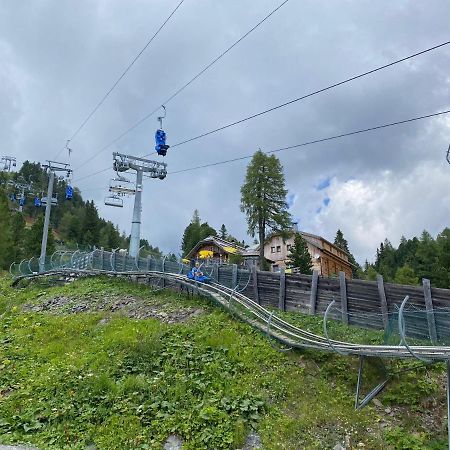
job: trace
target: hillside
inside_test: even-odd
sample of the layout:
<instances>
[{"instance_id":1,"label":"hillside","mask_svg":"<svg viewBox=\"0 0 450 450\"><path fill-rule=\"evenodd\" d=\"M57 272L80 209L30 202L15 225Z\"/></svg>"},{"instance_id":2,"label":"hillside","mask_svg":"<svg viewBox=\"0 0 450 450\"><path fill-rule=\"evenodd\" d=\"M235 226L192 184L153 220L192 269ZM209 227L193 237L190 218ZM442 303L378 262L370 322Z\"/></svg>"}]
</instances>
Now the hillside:
<instances>
[{"instance_id":1,"label":"hillside","mask_svg":"<svg viewBox=\"0 0 450 450\"><path fill-rule=\"evenodd\" d=\"M12 262L39 255L40 251L45 208L34 206L34 196L41 197L46 194L48 178L44 169L37 163L25 161L18 172L10 173L0 171L0 224L5 235L9 235L9 239L4 240L4 249L0 241L0 268L8 268ZM85 201L75 186L72 200L65 199L65 192L67 185L67 179L61 179L55 183L54 192L58 199L58 205L52 208L50 220L51 231L47 245L47 254L53 253L56 248L82 248L103 247L108 249L117 248L129 248L129 237L120 231L117 225L100 217L96 206L93 201ZM10 183L23 183L32 184L32 190L26 191L26 198L22 213L18 212L18 190ZM140 243L143 247L142 254L150 254L161 257L160 249L152 246L143 238ZM16 201L12 201L10 195L16 194Z\"/></svg>"},{"instance_id":2,"label":"hillside","mask_svg":"<svg viewBox=\"0 0 450 450\"><path fill-rule=\"evenodd\" d=\"M42 449L160 449L167 439L183 442L183 449L221 448L308 449L344 448L397 449L446 449L445 398L442 367L438 366L403 373L392 380L383 394L361 411L355 412L353 408L358 359L329 354L300 351L281 352L262 335L204 300L164 291L152 291L147 287L104 278L84 279L62 286L46 281L25 282L19 289L9 288L10 279L2 278L0 286L0 307L3 327L0 332L0 443L30 443ZM320 318L286 314L286 318L313 331L321 330ZM383 339L379 333L337 325L342 333L375 340ZM402 370L408 368L407 364L393 361L390 366Z\"/></svg>"}]
</instances>

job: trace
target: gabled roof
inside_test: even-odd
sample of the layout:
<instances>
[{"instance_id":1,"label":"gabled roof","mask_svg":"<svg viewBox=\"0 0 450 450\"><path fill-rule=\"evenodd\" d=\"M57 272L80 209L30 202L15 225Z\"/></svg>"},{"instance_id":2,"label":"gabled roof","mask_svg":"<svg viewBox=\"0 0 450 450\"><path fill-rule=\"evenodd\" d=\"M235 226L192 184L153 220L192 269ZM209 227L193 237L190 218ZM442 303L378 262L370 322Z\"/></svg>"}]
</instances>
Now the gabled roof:
<instances>
[{"instance_id":1,"label":"gabled roof","mask_svg":"<svg viewBox=\"0 0 450 450\"><path fill-rule=\"evenodd\" d=\"M324 249L322 243L325 242L333 247L337 248L349 257L349 253L334 244L321 236L306 232L302 231L297 231L292 230L290 231L284 232L291 236L295 233L300 233L307 243L309 243L322 250ZM271 233L266 239L267 244L271 238L275 236L278 236L282 234L281 232Z\"/></svg>"},{"instance_id":2,"label":"gabled roof","mask_svg":"<svg viewBox=\"0 0 450 450\"><path fill-rule=\"evenodd\" d=\"M230 254L238 253L242 254L245 250L245 248L233 242L220 238L216 236L208 236L208 237L198 242L189 252L186 256L187 259L191 259L198 250L201 247L206 244L212 244L217 246L222 249L225 253Z\"/></svg>"}]
</instances>

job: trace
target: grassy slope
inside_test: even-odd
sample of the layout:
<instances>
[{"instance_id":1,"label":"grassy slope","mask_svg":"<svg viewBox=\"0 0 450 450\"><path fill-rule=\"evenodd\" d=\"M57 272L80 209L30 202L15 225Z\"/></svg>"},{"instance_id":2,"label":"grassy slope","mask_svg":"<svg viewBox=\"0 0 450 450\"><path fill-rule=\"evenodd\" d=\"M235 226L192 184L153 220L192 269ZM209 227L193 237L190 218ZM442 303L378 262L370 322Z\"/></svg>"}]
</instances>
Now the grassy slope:
<instances>
[{"instance_id":1,"label":"grassy slope","mask_svg":"<svg viewBox=\"0 0 450 450\"><path fill-rule=\"evenodd\" d=\"M331 448L346 437L355 447L412 449L445 448L445 426L435 422L436 431L430 430L424 409L432 402L439 418L445 423L443 390L439 383L442 368L404 374L401 380L394 380L382 396L383 407L372 405L358 412L352 410L358 360L330 354L306 352L280 352L273 348L265 337L244 324L235 321L226 313L202 300L167 292L151 293L148 288L117 280L101 279L81 280L63 287L51 287L42 282L34 283L23 289L11 289L7 278L0 280L0 443L28 442L43 448L83 448L92 443L99 449L136 449L159 448L170 433L183 436L186 449L218 448L241 448L251 427L257 428L265 449ZM202 307L206 313L183 323L165 324L155 319L133 320L116 313L98 312L72 315L22 312L20 304L52 297L56 295L96 299L104 297L136 296L163 310L174 310L188 307ZM289 319L312 330L321 329L318 318L286 315ZM362 334L337 325L340 334ZM398 413L392 416L383 411L388 405ZM375 341L381 337L375 333L368 333L368 338Z\"/></svg>"}]
</instances>

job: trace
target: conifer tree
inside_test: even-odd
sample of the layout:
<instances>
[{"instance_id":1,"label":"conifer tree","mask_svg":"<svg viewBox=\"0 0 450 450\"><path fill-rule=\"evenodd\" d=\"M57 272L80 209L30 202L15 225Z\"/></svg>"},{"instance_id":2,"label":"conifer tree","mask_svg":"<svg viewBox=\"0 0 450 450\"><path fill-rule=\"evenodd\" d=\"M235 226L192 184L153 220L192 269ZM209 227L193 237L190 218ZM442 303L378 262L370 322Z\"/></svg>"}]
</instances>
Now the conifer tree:
<instances>
[{"instance_id":1,"label":"conifer tree","mask_svg":"<svg viewBox=\"0 0 450 450\"><path fill-rule=\"evenodd\" d=\"M414 270L410 266L405 264L403 267L397 269L395 276L395 280L394 278L395 283L407 285L415 285L419 284L419 279L414 272Z\"/></svg>"},{"instance_id":2,"label":"conifer tree","mask_svg":"<svg viewBox=\"0 0 450 450\"><path fill-rule=\"evenodd\" d=\"M1 232L0 241L0 268L5 268L9 265L11 261L13 248L12 245L12 237L13 235L11 225L11 215L9 210L8 201L6 196L4 192L0 189L0 228Z\"/></svg>"},{"instance_id":3,"label":"conifer tree","mask_svg":"<svg viewBox=\"0 0 450 450\"><path fill-rule=\"evenodd\" d=\"M35 222L27 233L25 240L25 249L27 253L27 257L31 257L33 256L38 257L40 256L43 231L44 223L44 217L41 215ZM49 256L55 251L55 246L53 234L51 227L49 227L47 242L46 254Z\"/></svg>"},{"instance_id":4,"label":"conifer tree","mask_svg":"<svg viewBox=\"0 0 450 450\"><path fill-rule=\"evenodd\" d=\"M352 265L352 274L353 278L359 278L360 273L363 271L352 254L349 249L348 243L340 229L338 229L336 235L334 242L335 245L347 253L349 261Z\"/></svg>"},{"instance_id":5,"label":"conifer tree","mask_svg":"<svg viewBox=\"0 0 450 450\"><path fill-rule=\"evenodd\" d=\"M228 233L228 232L225 225L223 224L222 224L219 231L221 240L222 239L227 239Z\"/></svg>"},{"instance_id":6,"label":"conifer tree","mask_svg":"<svg viewBox=\"0 0 450 450\"><path fill-rule=\"evenodd\" d=\"M312 274L313 266L310 254L306 242L300 233L296 233L294 239L294 245L292 246L288 255L289 260L289 264L293 267L298 268L302 274Z\"/></svg>"},{"instance_id":7,"label":"conifer tree","mask_svg":"<svg viewBox=\"0 0 450 450\"><path fill-rule=\"evenodd\" d=\"M198 210L195 210L192 219L190 223L185 229L183 234L182 243L182 251L184 256L188 254L193 247L201 240L209 236L216 236L217 234L216 230L210 226L207 222L201 223L201 222Z\"/></svg>"},{"instance_id":8,"label":"conifer tree","mask_svg":"<svg viewBox=\"0 0 450 450\"><path fill-rule=\"evenodd\" d=\"M276 231L285 231L291 227L291 220L286 199L287 191L285 187L285 180L282 166L279 160L273 155L269 156L261 151L257 151L248 166L245 181L241 188L241 211L246 214L249 234L253 237L258 236L260 247L259 253L260 267L266 268L266 262L264 256L264 248L266 233L271 230Z\"/></svg>"}]
</instances>

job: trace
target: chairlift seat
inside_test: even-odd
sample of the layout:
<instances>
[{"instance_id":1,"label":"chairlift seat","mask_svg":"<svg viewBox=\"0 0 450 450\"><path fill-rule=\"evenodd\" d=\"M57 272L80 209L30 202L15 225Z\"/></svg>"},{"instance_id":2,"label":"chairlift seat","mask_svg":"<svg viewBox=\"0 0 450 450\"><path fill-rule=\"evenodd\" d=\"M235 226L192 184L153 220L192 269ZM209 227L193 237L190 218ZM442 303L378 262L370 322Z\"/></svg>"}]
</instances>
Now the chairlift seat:
<instances>
[{"instance_id":1,"label":"chairlift seat","mask_svg":"<svg viewBox=\"0 0 450 450\"><path fill-rule=\"evenodd\" d=\"M51 204L52 206L56 206L58 203L57 197L52 197L51 200ZM47 205L47 197L42 197L41 202L42 205L45 206Z\"/></svg>"},{"instance_id":2,"label":"chairlift seat","mask_svg":"<svg viewBox=\"0 0 450 450\"><path fill-rule=\"evenodd\" d=\"M123 207L123 201L119 196L115 195L113 195L105 197L104 202L105 205L115 207Z\"/></svg>"},{"instance_id":3,"label":"chairlift seat","mask_svg":"<svg viewBox=\"0 0 450 450\"><path fill-rule=\"evenodd\" d=\"M73 187L69 185L66 188L66 193L65 195L67 200L71 200L73 197Z\"/></svg>"},{"instance_id":4,"label":"chairlift seat","mask_svg":"<svg viewBox=\"0 0 450 450\"><path fill-rule=\"evenodd\" d=\"M155 134L155 140L156 146L155 144L155 149L160 156L164 156L167 154L167 150L171 147L170 146L166 144L166 134L163 129L158 129Z\"/></svg>"}]
</instances>

